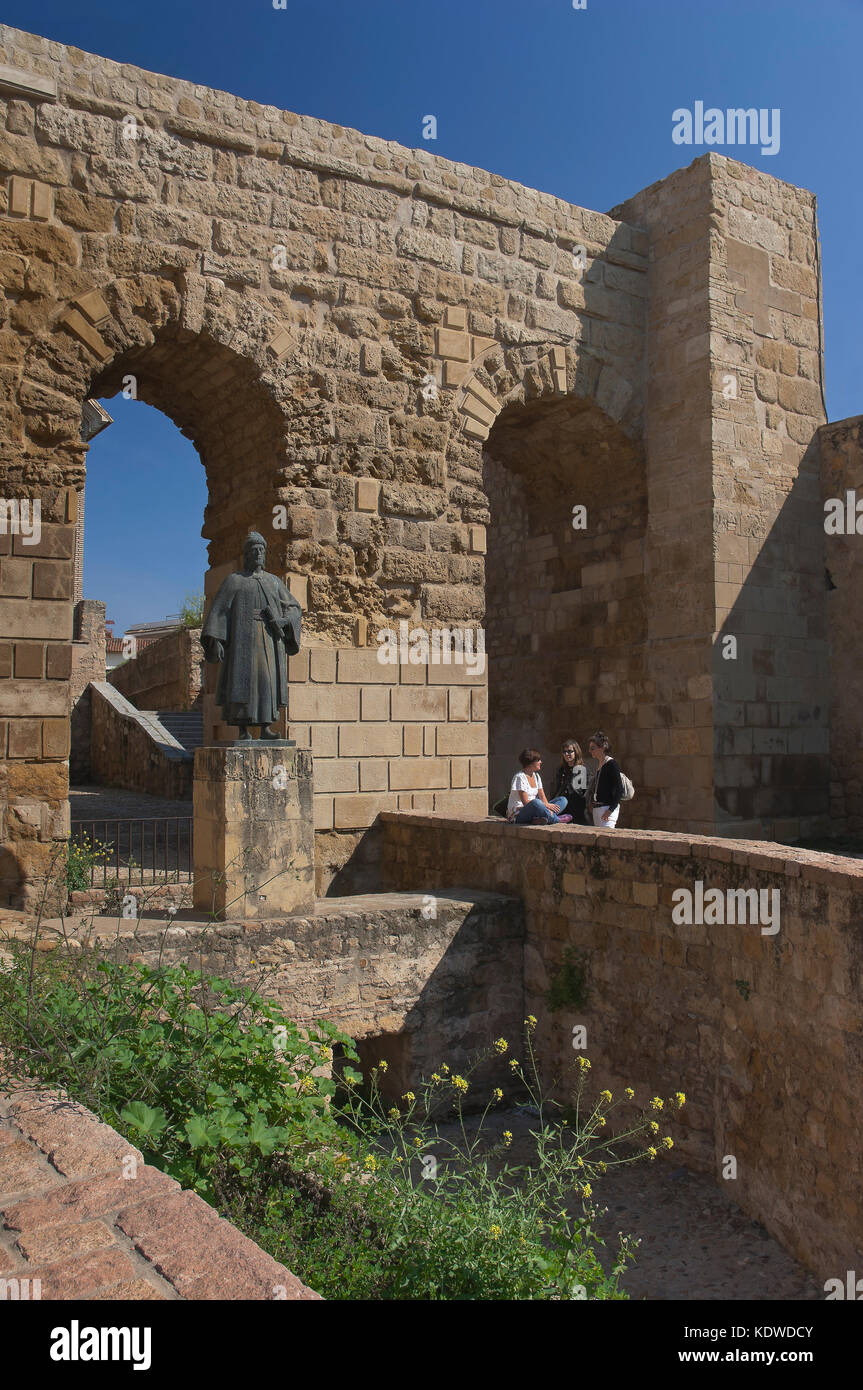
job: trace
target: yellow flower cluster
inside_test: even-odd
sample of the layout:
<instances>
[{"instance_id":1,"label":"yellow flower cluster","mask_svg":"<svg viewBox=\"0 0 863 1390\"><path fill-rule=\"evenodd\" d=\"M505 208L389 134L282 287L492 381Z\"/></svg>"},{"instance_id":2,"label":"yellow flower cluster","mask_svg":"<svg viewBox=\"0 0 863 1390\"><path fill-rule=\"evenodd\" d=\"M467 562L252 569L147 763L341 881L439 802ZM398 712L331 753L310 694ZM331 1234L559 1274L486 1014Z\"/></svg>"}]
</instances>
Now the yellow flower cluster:
<instances>
[{"instance_id":1,"label":"yellow flower cluster","mask_svg":"<svg viewBox=\"0 0 863 1390\"><path fill-rule=\"evenodd\" d=\"M378 1171L379 1163L377 1159L373 1156L369 1155L364 1159L364 1169L369 1172L375 1173L374 1172Z\"/></svg>"},{"instance_id":2,"label":"yellow flower cluster","mask_svg":"<svg viewBox=\"0 0 863 1390\"><path fill-rule=\"evenodd\" d=\"M649 1124L649 1128L652 1133L658 1133L659 1129L658 1123L652 1120Z\"/></svg>"},{"instance_id":3,"label":"yellow flower cluster","mask_svg":"<svg viewBox=\"0 0 863 1390\"><path fill-rule=\"evenodd\" d=\"M389 1118L396 1120L399 1118L399 1112L397 1108L393 1107L388 1112Z\"/></svg>"},{"instance_id":4,"label":"yellow flower cluster","mask_svg":"<svg viewBox=\"0 0 863 1390\"><path fill-rule=\"evenodd\" d=\"M524 1024L530 1031L537 1027L537 1021L536 1016L530 1015L524 1020Z\"/></svg>"},{"instance_id":5,"label":"yellow flower cluster","mask_svg":"<svg viewBox=\"0 0 863 1390\"><path fill-rule=\"evenodd\" d=\"M509 1061L510 1070L514 1072L518 1070L520 1064L517 1059L511 1058Z\"/></svg>"},{"instance_id":6,"label":"yellow flower cluster","mask_svg":"<svg viewBox=\"0 0 863 1390\"><path fill-rule=\"evenodd\" d=\"M459 1075L453 1075L451 1085L461 1093L466 1093L468 1089L468 1083L464 1078Z\"/></svg>"},{"instance_id":7,"label":"yellow flower cluster","mask_svg":"<svg viewBox=\"0 0 863 1390\"><path fill-rule=\"evenodd\" d=\"M414 1093L411 1090L402 1096L402 1099L410 1103L414 1102L416 1098Z\"/></svg>"},{"instance_id":8,"label":"yellow flower cluster","mask_svg":"<svg viewBox=\"0 0 863 1390\"><path fill-rule=\"evenodd\" d=\"M669 1136L665 1136L662 1141L662 1145L666 1150L670 1150L673 1146L673 1139Z\"/></svg>"},{"instance_id":9,"label":"yellow flower cluster","mask_svg":"<svg viewBox=\"0 0 863 1390\"><path fill-rule=\"evenodd\" d=\"M503 1132L503 1138L505 1146L508 1147L510 1146L512 1142L513 1136L512 1132L507 1130Z\"/></svg>"},{"instance_id":10,"label":"yellow flower cluster","mask_svg":"<svg viewBox=\"0 0 863 1390\"><path fill-rule=\"evenodd\" d=\"M440 1069L444 1075L448 1075L450 1069L446 1063L442 1063Z\"/></svg>"},{"instance_id":11,"label":"yellow flower cluster","mask_svg":"<svg viewBox=\"0 0 863 1390\"><path fill-rule=\"evenodd\" d=\"M502 1227L497 1224L492 1224L489 1231L490 1235L493 1240L498 1240L502 1234Z\"/></svg>"},{"instance_id":12,"label":"yellow flower cluster","mask_svg":"<svg viewBox=\"0 0 863 1390\"><path fill-rule=\"evenodd\" d=\"M580 1056L577 1058L579 1067L583 1071L588 1071L591 1067L591 1063L587 1058Z\"/></svg>"},{"instance_id":13,"label":"yellow flower cluster","mask_svg":"<svg viewBox=\"0 0 863 1390\"><path fill-rule=\"evenodd\" d=\"M493 1045L496 1051L501 1055L508 1050L508 1042L502 1036L494 1041Z\"/></svg>"},{"instance_id":14,"label":"yellow flower cluster","mask_svg":"<svg viewBox=\"0 0 863 1390\"><path fill-rule=\"evenodd\" d=\"M299 1084L299 1093L303 1095L315 1094L317 1089L316 1083L313 1077L307 1076L300 1079Z\"/></svg>"},{"instance_id":15,"label":"yellow flower cluster","mask_svg":"<svg viewBox=\"0 0 863 1390\"><path fill-rule=\"evenodd\" d=\"M612 1093L607 1089L600 1092L600 1099L605 1101L607 1103L612 1103Z\"/></svg>"},{"instance_id":16,"label":"yellow flower cluster","mask_svg":"<svg viewBox=\"0 0 863 1390\"><path fill-rule=\"evenodd\" d=\"M440 1084L443 1078L439 1073L435 1072L431 1075L431 1080L433 1084Z\"/></svg>"},{"instance_id":17,"label":"yellow flower cluster","mask_svg":"<svg viewBox=\"0 0 863 1390\"><path fill-rule=\"evenodd\" d=\"M592 1189L590 1183L585 1183L581 1190L581 1194L583 1198L588 1198L592 1196Z\"/></svg>"},{"instance_id":18,"label":"yellow flower cluster","mask_svg":"<svg viewBox=\"0 0 863 1390\"><path fill-rule=\"evenodd\" d=\"M378 1064L378 1068L381 1073L385 1073L388 1069L388 1063L384 1060L380 1060Z\"/></svg>"},{"instance_id":19,"label":"yellow flower cluster","mask_svg":"<svg viewBox=\"0 0 863 1390\"><path fill-rule=\"evenodd\" d=\"M332 1049L328 1046L325 1045L321 1047L321 1056L323 1060L328 1061L332 1058Z\"/></svg>"},{"instance_id":20,"label":"yellow flower cluster","mask_svg":"<svg viewBox=\"0 0 863 1390\"><path fill-rule=\"evenodd\" d=\"M494 1103L498 1103L503 1100L503 1091L499 1088L495 1088L492 1093L492 1098Z\"/></svg>"},{"instance_id":21,"label":"yellow flower cluster","mask_svg":"<svg viewBox=\"0 0 863 1390\"><path fill-rule=\"evenodd\" d=\"M657 1150L654 1146L650 1146L647 1151L651 1159L654 1160L657 1156Z\"/></svg>"},{"instance_id":22,"label":"yellow flower cluster","mask_svg":"<svg viewBox=\"0 0 863 1390\"><path fill-rule=\"evenodd\" d=\"M677 1092L674 1097L676 1101L678 1109L682 1108L686 1101L685 1093L681 1092Z\"/></svg>"},{"instance_id":23,"label":"yellow flower cluster","mask_svg":"<svg viewBox=\"0 0 863 1390\"><path fill-rule=\"evenodd\" d=\"M657 1111L662 1110L664 1103L660 1097L656 1096L650 1100L650 1108Z\"/></svg>"},{"instance_id":24,"label":"yellow flower cluster","mask_svg":"<svg viewBox=\"0 0 863 1390\"><path fill-rule=\"evenodd\" d=\"M626 1098L630 1100L634 1098L635 1092L631 1087L627 1087L624 1092Z\"/></svg>"}]
</instances>

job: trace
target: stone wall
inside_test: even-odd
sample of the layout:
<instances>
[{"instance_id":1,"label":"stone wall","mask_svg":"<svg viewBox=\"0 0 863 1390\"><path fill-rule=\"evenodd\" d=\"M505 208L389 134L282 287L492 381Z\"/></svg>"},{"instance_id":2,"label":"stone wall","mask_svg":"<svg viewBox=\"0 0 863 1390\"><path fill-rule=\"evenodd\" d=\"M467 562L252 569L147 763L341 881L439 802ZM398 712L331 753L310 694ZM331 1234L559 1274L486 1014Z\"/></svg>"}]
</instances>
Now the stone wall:
<instances>
[{"instance_id":1,"label":"stone wall","mask_svg":"<svg viewBox=\"0 0 863 1390\"><path fill-rule=\"evenodd\" d=\"M189 710L200 705L202 699L203 651L200 641L200 629L180 628L140 648L136 656L108 673L105 679L139 709L163 711Z\"/></svg>"},{"instance_id":2,"label":"stone wall","mask_svg":"<svg viewBox=\"0 0 863 1390\"><path fill-rule=\"evenodd\" d=\"M180 917L169 924L155 912L133 921L94 917L91 929L118 958L168 964L185 961L197 969L255 987L300 1024L324 1017L359 1041L362 1057L372 1065L382 1056L389 1062L388 1087L398 1094L446 1061L455 1071L467 1065L473 1052L487 1048L497 1036L520 1037L524 1018L524 913L512 896L446 887L434 896L405 892L319 900L313 912L271 920L207 922ZM483 1067L482 1106L494 1084L511 1093L512 1076L505 1058ZM145 889L139 909L143 914L150 896ZM25 929L9 926L10 935L22 935ZM46 947L52 939L50 926L43 935Z\"/></svg>"},{"instance_id":3,"label":"stone wall","mask_svg":"<svg viewBox=\"0 0 863 1390\"><path fill-rule=\"evenodd\" d=\"M819 432L822 500L841 499L845 511L844 534L825 534L825 580L829 620L831 723L830 809L833 826L838 833L859 837L863 827L863 718L859 690L861 660L860 653L860 615L863 608L863 563L860 534L863 528L854 510L854 530L847 523L848 492L853 493L852 510L863 497L863 417L823 426Z\"/></svg>"},{"instance_id":4,"label":"stone wall","mask_svg":"<svg viewBox=\"0 0 863 1390\"><path fill-rule=\"evenodd\" d=\"M80 600L74 607L74 637L71 647L70 701L71 705L69 775L72 784L89 781L91 768L91 711L90 682L106 680L106 607L103 602L92 600Z\"/></svg>"},{"instance_id":5,"label":"stone wall","mask_svg":"<svg viewBox=\"0 0 863 1390\"><path fill-rule=\"evenodd\" d=\"M192 802L193 758L161 724L154 715L139 711L108 683L91 683L91 774L94 781L102 785L143 792L159 797Z\"/></svg>"},{"instance_id":6,"label":"stone wall","mask_svg":"<svg viewBox=\"0 0 863 1390\"><path fill-rule=\"evenodd\" d=\"M382 627L479 628L486 618L501 644L501 678L491 669L494 755L501 763L523 739L506 691L532 688L531 663L549 673L542 706L525 710L524 741L605 726L640 787L635 816L668 829L812 830L827 777L823 680L824 632L813 540L802 509L813 483L805 442L823 416L813 394L820 370L813 196L711 152L606 216L438 156L0 28L0 61L19 71L19 92L0 101L6 206L0 214L0 250L7 305L0 336L11 388L0 446L0 488L8 497L42 500L41 547L0 536L1 628L37 675L2 683L0 704L13 789L7 823L9 901L35 902L44 857L17 809L22 794L38 800L50 825L65 796L67 742L64 680L51 675L71 634L75 508L84 480L81 401L115 394L132 374L139 398L164 411L195 443L207 475L208 596L237 562L249 526L269 537L268 568L283 576L303 606L307 652L330 677L301 676L287 720L330 749L343 721L353 729L345 773L333 761L319 807L321 833L353 845L379 808L407 795L474 808L488 797L485 742L463 748L464 692L457 691L430 747L406 753L400 713L381 753L380 698L342 714L341 667L372 662ZM514 507L525 509L523 540L533 554L517 618L505 600L518 586L517 558L493 529L509 534ZM714 657L721 627L740 636L736 675ZM209 668L203 704L207 737L222 737ZM566 516L586 498L589 535L567 528ZM739 705L748 721L739 746L726 731ZM376 785L350 789L361 754ZM725 367L737 378L737 398L723 395ZM792 660L807 682L798 692L786 668Z\"/></svg>"},{"instance_id":7,"label":"stone wall","mask_svg":"<svg viewBox=\"0 0 863 1390\"><path fill-rule=\"evenodd\" d=\"M552 1075L573 1060L572 1027L584 1024L595 1086L635 1087L638 1101L682 1089L688 1097L674 1139L689 1160L721 1181L725 1156L735 1157L738 1175L723 1188L811 1269L827 1278L855 1266L863 1240L863 1203L855 1177L863 1159L863 1139L854 1118L863 1082L860 991L863 955L859 908L863 863L769 844L622 830L516 828L493 820L469 825L442 817L386 813L383 818L382 870L386 887L433 894L452 881L522 898L525 910L525 1009L538 1017L537 1046ZM763 935L760 925L675 925L672 893L697 881L710 888L779 890L779 932ZM549 1013L545 996L569 946L585 953L589 993L586 1005Z\"/></svg>"},{"instance_id":8,"label":"stone wall","mask_svg":"<svg viewBox=\"0 0 863 1390\"><path fill-rule=\"evenodd\" d=\"M817 428L824 420L821 302L814 195L723 157L699 162L628 200L611 214L644 225L650 234L648 365L651 385L647 423L650 608L646 665L656 684L656 705L641 706L636 751L645 753L645 790L665 786L666 817L649 816L653 825L785 839L827 830L828 671L823 542L818 490Z\"/></svg>"}]
</instances>

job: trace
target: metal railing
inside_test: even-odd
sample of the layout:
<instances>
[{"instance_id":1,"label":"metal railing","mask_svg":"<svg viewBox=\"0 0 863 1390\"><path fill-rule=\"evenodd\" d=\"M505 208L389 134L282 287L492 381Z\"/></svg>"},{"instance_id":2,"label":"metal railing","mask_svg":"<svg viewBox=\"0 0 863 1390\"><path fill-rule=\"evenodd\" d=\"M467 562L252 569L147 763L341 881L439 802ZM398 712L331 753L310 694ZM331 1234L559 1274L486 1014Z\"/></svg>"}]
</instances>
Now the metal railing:
<instances>
[{"instance_id":1,"label":"metal railing","mask_svg":"<svg viewBox=\"0 0 863 1390\"><path fill-rule=\"evenodd\" d=\"M106 886L113 881L125 884L141 884L191 881L193 869L193 817L177 817L173 818L156 818L74 820L71 825L70 842L81 847L89 864L90 887Z\"/></svg>"}]
</instances>

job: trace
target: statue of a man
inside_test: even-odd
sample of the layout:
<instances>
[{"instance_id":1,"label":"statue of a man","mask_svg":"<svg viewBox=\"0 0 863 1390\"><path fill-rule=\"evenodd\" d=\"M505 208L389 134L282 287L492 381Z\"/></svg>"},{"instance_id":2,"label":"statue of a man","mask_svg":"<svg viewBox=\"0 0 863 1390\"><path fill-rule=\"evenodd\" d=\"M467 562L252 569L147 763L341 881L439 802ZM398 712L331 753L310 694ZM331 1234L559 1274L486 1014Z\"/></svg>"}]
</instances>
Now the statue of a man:
<instances>
[{"instance_id":1,"label":"statue of a man","mask_svg":"<svg viewBox=\"0 0 863 1390\"><path fill-rule=\"evenodd\" d=\"M220 586L200 635L206 660L220 663L216 699L226 723L240 728L240 740L250 740L249 725L260 727L260 739L271 740L279 738L267 727L277 718L279 709L287 704L287 656L299 652L301 628L301 606L276 576L265 572L266 542L261 534L251 531L243 545L243 569L228 576Z\"/></svg>"}]
</instances>

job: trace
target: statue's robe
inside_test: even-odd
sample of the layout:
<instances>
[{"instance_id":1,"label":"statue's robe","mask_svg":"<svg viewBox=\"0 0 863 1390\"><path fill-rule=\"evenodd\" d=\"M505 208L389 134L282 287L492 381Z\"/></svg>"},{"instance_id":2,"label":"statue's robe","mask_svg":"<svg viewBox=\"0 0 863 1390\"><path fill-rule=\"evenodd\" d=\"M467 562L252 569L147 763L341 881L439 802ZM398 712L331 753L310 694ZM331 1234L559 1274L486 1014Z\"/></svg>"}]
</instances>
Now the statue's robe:
<instances>
[{"instance_id":1,"label":"statue's robe","mask_svg":"<svg viewBox=\"0 0 863 1390\"><path fill-rule=\"evenodd\" d=\"M235 726L245 724L267 726L277 718L279 708L287 704L287 655L297 654L300 645L301 607L277 576L261 571L255 574L236 572L223 581L203 626L201 638L206 658L213 661L215 640L224 643L225 655L219 671L216 699L226 723ZM262 615L267 608L272 616L268 623Z\"/></svg>"}]
</instances>

